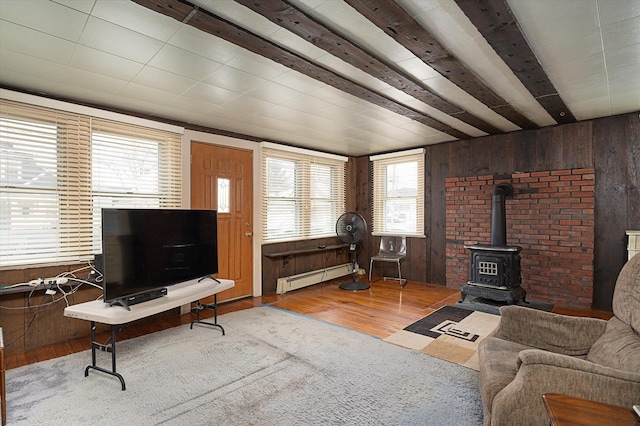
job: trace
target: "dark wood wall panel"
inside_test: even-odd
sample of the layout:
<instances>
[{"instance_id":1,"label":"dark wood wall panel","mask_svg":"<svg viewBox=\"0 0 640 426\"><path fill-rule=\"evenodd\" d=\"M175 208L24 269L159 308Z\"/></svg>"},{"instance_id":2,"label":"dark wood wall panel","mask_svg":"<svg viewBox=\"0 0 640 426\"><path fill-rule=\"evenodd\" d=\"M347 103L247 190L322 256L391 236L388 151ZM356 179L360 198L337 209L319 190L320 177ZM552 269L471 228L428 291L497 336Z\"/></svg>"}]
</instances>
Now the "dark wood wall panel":
<instances>
[{"instance_id":1,"label":"dark wood wall panel","mask_svg":"<svg viewBox=\"0 0 640 426\"><path fill-rule=\"evenodd\" d=\"M445 179L449 176L450 160L449 156L450 144L439 144L430 147L428 156L425 162L430 166L431 178L431 184L429 190L431 194L431 205L424 208L430 210L430 220L425 226L429 228L430 242L428 249L427 257L430 263L430 275L425 277L425 281L432 283L442 284L446 284L446 231L445 184L444 186ZM420 277L412 277L412 279L421 281ZM466 152L464 157L466 160Z\"/></svg>"},{"instance_id":2,"label":"dark wood wall panel","mask_svg":"<svg viewBox=\"0 0 640 426\"><path fill-rule=\"evenodd\" d=\"M628 206L627 229L640 230L640 113L627 116L628 125L627 123L628 133L627 137L628 143L628 159L627 163L629 180Z\"/></svg>"},{"instance_id":3,"label":"dark wood wall panel","mask_svg":"<svg viewBox=\"0 0 640 426\"><path fill-rule=\"evenodd\" d=\"M630 229L640 229L640 212L637 207L640 202L638 182L640 178L638 167L638 150L640 150L640 120L637 114L595 120L593 133L596 182L596 227L594 273L594 308L610 308L612 295L618 273L627 259L626 247L628 242L624 231Z\"/></svg>"}]
</instances>

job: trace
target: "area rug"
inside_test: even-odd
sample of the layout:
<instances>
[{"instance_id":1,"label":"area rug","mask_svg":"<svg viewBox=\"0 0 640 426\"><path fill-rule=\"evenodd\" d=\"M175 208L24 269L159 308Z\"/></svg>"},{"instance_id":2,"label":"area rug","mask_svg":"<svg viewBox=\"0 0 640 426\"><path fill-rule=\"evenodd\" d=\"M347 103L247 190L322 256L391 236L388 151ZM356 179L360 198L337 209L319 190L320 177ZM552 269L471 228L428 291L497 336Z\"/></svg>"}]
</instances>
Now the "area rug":
<instances>
[{"instance_id":1,"label":"area rug","mask_svg":"<svg viewBox=\"0 0 640 426\"><path fill-rule=\"evenodd\" d=\"M95 371L84 377L84 370L91 358L90 350L7 371L8 425L372 425L482 425L482 411L477 372L412 350L385 343L381 339L299 315L268 307L259 307L220 316L218 322L225 327L226 337L219 330L203 326L181 326L118 343L117 368L126 381L127 391L122 391L117 378ZM99 353L99 362L109 366L110 353Z\"/></svg>"},{"instance_id":2,"label":"area rug","mask_svg":"<svg viewBox=\"0 0 640 426\"><path fill-rule=\"evenodd\" d=\"M429 355L479 371L479 363L477 353L478 344L485 337L498 325L500 317L496 315L449 306L444 306L416 322L393 334L384 340L400 346L416 350Z\"/></svg>"}]
</instances>

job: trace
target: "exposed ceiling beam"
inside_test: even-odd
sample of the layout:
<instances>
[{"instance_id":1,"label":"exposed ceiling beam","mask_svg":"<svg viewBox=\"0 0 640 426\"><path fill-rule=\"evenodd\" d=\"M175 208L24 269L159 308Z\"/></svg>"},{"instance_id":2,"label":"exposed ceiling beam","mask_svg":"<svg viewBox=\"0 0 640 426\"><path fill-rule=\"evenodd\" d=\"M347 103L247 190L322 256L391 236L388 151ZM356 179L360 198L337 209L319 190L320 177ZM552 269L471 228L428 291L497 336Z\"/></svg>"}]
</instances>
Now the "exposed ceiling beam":
<instances>
[{"instance_id":1,"label":"exposed ceiling beam","mask_svg":"<svg viewBox=\"0 0 640 426\"><path fill-rule=\"evenodd\" d=\"M558 123L564 124L577 121L577 120L563 101L536 57L521 31L514 16L505 0L455 0L457 4L496 52L543 107Z\"/></svg>"},{"instance_id":2,"label":"exposed ceiling beam","mask_svg":"<svg viewBox=\"0 0 640 426\"><path fill-rule=\"evenodd\" d=\"M253 52L340 90L435 129L459 139L466 139L470 136L415 109L406 106L388 97L371 90L356 82L348 79L297 54L216 15L206 10L201 9L185 0L131 0L142 6L165 15Z\"/></svg>"},{"instance_id":3,"label":"exposed ceiling beam","mask_svg":"<svg viewBox=\"0 0 640 426\"><path fill-rule=\"evenodd\" d=\"M253 0L234 0L239 3L258 13L309 42L374 77L441 111L490 134L503 133L499 129L444 99L421 82L417 81L383 59L379 58L375 54L347 39L286 0L257 1Z\"/></svg>"},{"instance_id":4,"label":"exposed ceiling beam","mask_svg":"<svg viewBox=\"0 0 640 426\"><path fill-rule=\"evenodd\" d=\"M539 127L509 104L509 103L490 88L434 38L429 32L412 18L405 10L392 0L344 0L352 7L391 37L410 51L426 64L437 71L443 76L503 117L524 129L533 129Z\"/></svg>"}]
</instances>

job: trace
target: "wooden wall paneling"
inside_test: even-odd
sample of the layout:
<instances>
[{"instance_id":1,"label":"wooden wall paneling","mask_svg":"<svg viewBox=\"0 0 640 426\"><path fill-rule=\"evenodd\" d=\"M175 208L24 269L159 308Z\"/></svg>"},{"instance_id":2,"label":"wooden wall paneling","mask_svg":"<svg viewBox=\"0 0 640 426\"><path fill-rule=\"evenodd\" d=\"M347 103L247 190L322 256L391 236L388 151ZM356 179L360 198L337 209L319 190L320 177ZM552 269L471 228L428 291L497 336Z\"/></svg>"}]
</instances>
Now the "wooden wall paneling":
<instances>
[{"instance_id":1,"label":"wooden wall paneling","mask_svg":"<svg viewBox=\"0 0 640 426\"><path fill-rule=\"evenodd\" d=\"M536 137L537 131L524 131L511 134L513 141L513 162L514 172L528 172L536 170L536 156L537 146L536 142L537 136Z\"/></svg>"},{"instance_id":2,"label":"wooden wall paneling","mask_svg":"<svg viewBox=\"0 0 640 426\"><path fill-rule=\"evenodd\" d=\"M432 153L431 146L426 146L425 151L426 155L424 169L425 176L424 189L425 194L424 195L424 224L425 238L423 252L422 254L424 258L424 277L423 281L429 283L431 282L431 261L430 263L431 241L431 209L432 201L431 190L432 184L431 159Z\"/></svg>"},{"instance_id":3,"label":"wooden wall paneling","mask_svg":"<svg viewBox=\"0 0 640 426\"><path fill-rule=\"evenodd\" d=\"M31 349L46 345L65 341L89 334L90 330L87 321L80 321L76 319L64 317L63 312L65 307L67 306L60 292L52 296L44 295L44 292L37 292L32 298L31 304L36 305L44 303L51 303L55 298L55 302L47 306L43 306L39 308L32 308L28 313L29 316L35 314L35 318L31 329L27 335L25 341L25 348ZM102 290L87 287L79 290L72 295L67 296L69 304L77 304L95 300L101 296ZM108 329L107 325L103 325L98 329Z\"/></svg>"},{"instance_id":4,"label":"wooden wall paneling","mask_svg":"<svg viewBox=\"0 0 640 426\"><path fill-rule=\"evenodd\" d=\"M377 248L376 243L371 235L373 227L372 212L372 170L368 155L354 159L357 168L356 181L355 203L357 207L356 212L362 215L367 223L367 232L364 239L360 245L359 249L358 258L359 265L368 271L369 261L371 255L377 253Z\"/></svg>"},{"instance_id":5,"label":"wooden wall paneling","mask_svg":"<svg viewBox=\"0 0 640 426\"><path fill-rule=\"evenodd\" d=\"M514 170L514 146L513 139L508 135L504 135L501 137L491 139L494 141L491 151L494 153L491 157L490 169L493 174L502 175L511 175Z\"/></svg>"},{"instance_id":6,"label":"wooden wall paneling","mask_svg":"<svg viewBox=\"0 0 640 426\"><path fill-rule=\"evenodd\" d=\"M445 239L446 227L445 179L449 176L450 156L450 148L452 144L443 144L433 145L431 149L431 159L430 164L432 180L431 181L431 204L430 208L431 222L431 240L429 260L431 267L431 275L428 281L429 283L445 285L446 281L446 243Z\"/></svg>"},{"instance_id":7,"label":"wooden wall paneling","mask_svg":"<svg viewBox=\"0 0 640 426\"><path fill-rule=\"evenodd\" d=\"M11 356L24 351L25 341L23 337L28 319L25 307L25 298L23 293L15 293L0 296L0 326L3 330L5 350L6 356Z\"/></svg>"},{"instance_id":8,"label":"wooden wall paneling","mask_svg":"<svg viewBox=\"0 0 640 426\"><path fill-rule=\"evenodd\" d=\"M536 131L536 147L535 162L532 171L553 170L562 169L562 132L556 127L548 127Z\"/></svg>"},{"instance_id":9,"label":"wooden wall paneling","mask_svg":"<svg viewBox=\"0 0 640 426\"><path fill-rule=\"evenodd\" d=\"M628 141L628 174L629 178L628 191L628 203L627 228L631 230L640 230L640 114L632 114L628 116L628 122L627 126L629 130Z\"/></svg>"},{"instance_id":10,"label":"wooden wall paneling","mask_svg":"<svg viewBox=\"0 0 640 426\"><path fill-rule=\"evenodd\" d=\"M465 176L474 176L490 174L491 166L493 160L495 141L492 137L482 137L468 142L468 144L466 164L462 165L460 170L456 170L456 173L451 173L451 169L448 177ZM451 168L456 169L455 165L451 163Z\"/></svg>"},{"instance_id":11,"label":"wooden wall paneling","mask_svg":"<svg viewBox=\"0 0 640 426\"><path fill-rule=\"evenodd\" d=\"M427 267L428 263L426 255L426 238L417 238L407 238L407 257L401 266L402 270L403 278L406 278L410 280L422 282L429 282L427 278Z\"/></svg>"},{"instance_id":12,"label":"wooden wall paneling","mask_svg":"<svg viewBox=\"0 0 640 426\"><path fill-rule=\"evenodd\" d=\"M447 176L466 176L470 168L474 168L476 163L475 158L472 162L470 159L470 151L475 148L475 144L479 141L475 139L473 140L467 140L449 143L445 144L447 148L447 156L446 160L448 163L448 169Z\"/></svg>"},{"instance_id":13,"label":"wooden wall paneling","mask_svg":"<svg viewBox=\"0 0 640 426\"><path fill-rule=\"evenodd\" d=\"M596 232L594 252L594 308L610 310L613 291L618 274L626 259L626 241L628 185L629 181L628 173L629 169L626 165L629 161L628 154L628 120L624 117L614 117L609 119L595 121L593 129L594 140L595 178L595 224Z\"/></svg>"},{"instance_id":14,"label":"wooden wall paneling","mask_svg":"<svg viewBox=\"0 0 640 426\"><path fill-rule=\"evenodd\" d=\"M561 126L560 130L562 133L562 159L563 169L592 168L593 164L592 122L580 122Z\"/></svg>"}]
</instances>

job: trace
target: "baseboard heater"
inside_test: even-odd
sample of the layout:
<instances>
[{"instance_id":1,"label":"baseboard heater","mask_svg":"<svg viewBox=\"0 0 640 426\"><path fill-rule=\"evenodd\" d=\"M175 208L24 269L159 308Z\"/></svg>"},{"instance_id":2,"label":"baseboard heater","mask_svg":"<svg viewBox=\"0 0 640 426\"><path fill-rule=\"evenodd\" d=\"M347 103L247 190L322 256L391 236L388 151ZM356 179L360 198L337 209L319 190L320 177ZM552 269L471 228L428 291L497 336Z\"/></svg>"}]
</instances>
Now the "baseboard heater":
<instances>
[{"instance_id":1,"label":"baseboard heater","mask_svg":"<svg viewBox=\"0 0 640 426\"><path fill-rule=\"evenodd\" d=\"M277 294L283 294L289 291L320 283L321 282L341 277L352 273L352 263L347 263L322 269L286 277L278 278L276 290ZM356 270L358 267L356 263Z\"/></svg>"}]
</instances>

